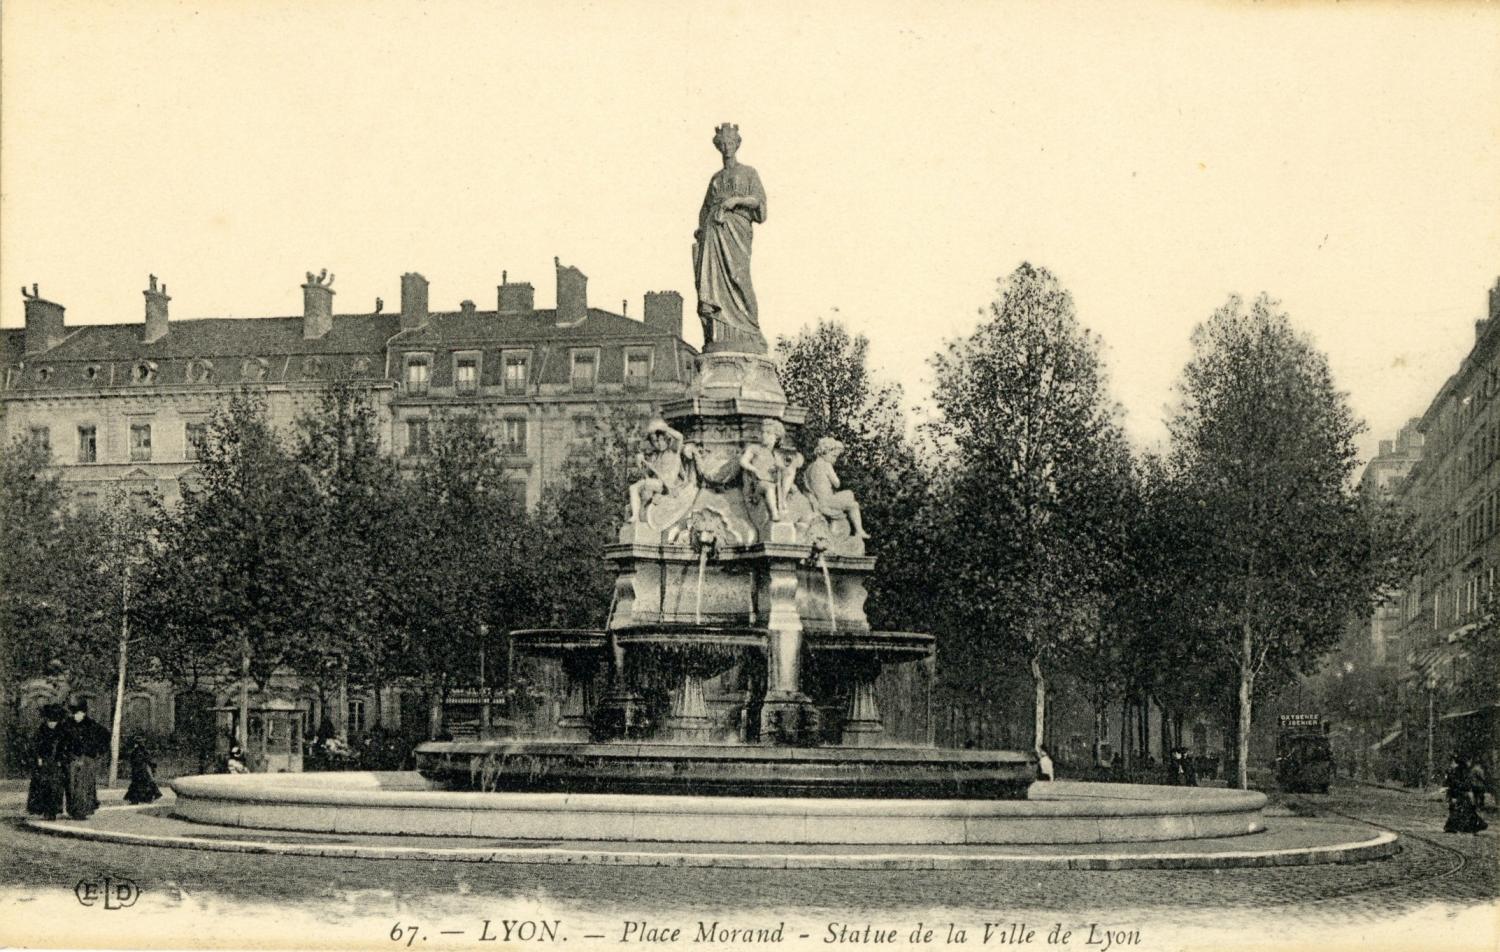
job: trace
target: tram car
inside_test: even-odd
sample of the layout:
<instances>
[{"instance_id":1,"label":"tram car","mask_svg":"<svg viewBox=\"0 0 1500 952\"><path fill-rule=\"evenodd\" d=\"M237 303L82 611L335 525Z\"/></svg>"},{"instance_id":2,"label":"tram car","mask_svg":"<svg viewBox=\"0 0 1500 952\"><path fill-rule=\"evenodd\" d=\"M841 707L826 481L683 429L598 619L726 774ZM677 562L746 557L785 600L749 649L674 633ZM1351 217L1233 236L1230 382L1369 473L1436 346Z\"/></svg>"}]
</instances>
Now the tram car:
<instances>
[{"instance_id":1,"label":"tram car","mask_svg":"<svg viewBox=\"0 0 1500 952\"><path fill-rule=\"evenodd\" d=\"M1319 714L1281 714L1276 752L1275 775L1279 788L1286 792L1307 792L1328 793L1334 774L1334 759L1328 734L1331 725Z\"/></svg>"}]
</instances>

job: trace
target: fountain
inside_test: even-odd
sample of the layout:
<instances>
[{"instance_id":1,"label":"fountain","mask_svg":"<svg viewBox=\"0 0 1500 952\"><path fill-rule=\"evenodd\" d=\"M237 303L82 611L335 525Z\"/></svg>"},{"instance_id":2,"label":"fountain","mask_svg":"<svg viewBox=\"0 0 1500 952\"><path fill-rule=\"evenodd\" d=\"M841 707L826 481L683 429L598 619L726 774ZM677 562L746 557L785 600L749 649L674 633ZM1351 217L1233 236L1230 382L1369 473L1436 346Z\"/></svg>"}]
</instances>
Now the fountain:
<instances>
[{"instance_id":1,"label":"fountain","mask_svg":"<svg viewBox=\"0 0 1500 952\"><path fill-rule=\"evenodd\" d=\"M426 743L417 748L417 774L367 774L195 777L175 781L174 816L204 824L344 833L398 833L579 842L950 845L1162 841L1259 833L1265 796L1253 792L1111 784L1037 784L1036 756L1029 752L941 749L932 743L930 710L925 738L886 729L877 684L894 665L926 668L929 706L935 640L928 634L872 630L865 613L866 581L873 569L858 501L838 484L839 442L822 438L809 465L787 435L804 423L805 411L789 404L760 329L749 267L752 225L765 220L766 198L755 171L736 162L739 131L725 124L715 134L725 167L710 181L693 250L705 343L691 387L646 428L641 477L630 489L630 516L604 553L616 580L604 628L515 631L513 648L527 663L548 666L559 686L545 722L524 735Z\"/></svg>"}]
</instances>

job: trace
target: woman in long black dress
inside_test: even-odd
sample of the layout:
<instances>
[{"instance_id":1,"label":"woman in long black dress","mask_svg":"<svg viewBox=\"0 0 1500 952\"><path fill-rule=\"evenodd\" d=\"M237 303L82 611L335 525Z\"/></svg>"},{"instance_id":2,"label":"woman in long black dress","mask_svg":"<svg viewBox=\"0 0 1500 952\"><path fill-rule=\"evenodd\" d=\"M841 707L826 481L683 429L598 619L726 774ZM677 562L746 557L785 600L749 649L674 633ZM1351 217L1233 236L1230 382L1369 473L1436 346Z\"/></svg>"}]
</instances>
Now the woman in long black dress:
<instances>
[{"instance_id":1,"label":"woman in long black dress","mask_svg":"<svg viewBox=\"0 0 1500 952\"><path fill-rule=\"evenodd\" d=\"M27 801L27 812L54 821L63 810L66 781L66 760L63 746L61 725L67 715L60 704L47 704L41 710L43 722L38 727L32 744L32 772Z\"/></svg>"},{"instance_id":2,"label":"woman in long black dress","mask_svg":"<svg viewBox=\"0 0 1500 952\"><path fill-rule=\"evenodd\" d=\"M1464 758L1454 757L1445 776L1448 816L1443 831L1451 833L1477 833L1487 828L1487 824L1478 814L1473 797L1469 766Z\"/></svg>"},{"instance_id":3,"label":"woman in long black dress","mask_svg":"<svg viewBox=\"0 0 1500 952\"><path fill-rule=\"evenodd\" d=\"M131 782L124 799L130 804L143 804L153 802L163 796L153 777L155 765L143 741L139 737L131 741L128 753L131 770Z\"/></svg>"}]
</instances>

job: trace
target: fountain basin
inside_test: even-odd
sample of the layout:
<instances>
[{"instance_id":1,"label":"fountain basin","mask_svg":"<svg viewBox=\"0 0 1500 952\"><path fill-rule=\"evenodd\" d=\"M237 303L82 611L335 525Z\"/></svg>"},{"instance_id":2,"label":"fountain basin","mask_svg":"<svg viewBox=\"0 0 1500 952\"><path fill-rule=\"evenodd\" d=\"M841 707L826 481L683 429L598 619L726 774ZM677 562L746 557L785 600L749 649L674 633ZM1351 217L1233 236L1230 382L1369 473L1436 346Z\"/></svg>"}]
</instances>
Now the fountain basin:
<instances>
[{"instance_id":1,"label":"fountain basin","mask_svg":"<svg viewBox=\"0 0 1500 952\"><path fill-rule=\"evenodd\" d=\"M1035 757L1029 753L904 747L872 748L634 743L579 743L517 740L430 742L416 748L418 772L448 789L463 790L756 797L803 797L955 799L1022 799L1036 776Z\"/></svg>"},{"instance_id":2,"label":"fountain basin","mask_svg":"<svg viewBox=\"0 0 1500 952\"><path fill-rule=\"evenodd\" d=\"M173 780L175 816L198 822L250 828L349 833L467 836L498 839L601 842L911 844L1061 844L1170 841L1262 832L1263 794L1238 790L1062 782L1033 784L1028 800L952 800L654 796L648 795L425 791L416 773L353 773L218 775Z\"/></svg>"}]
</instances>

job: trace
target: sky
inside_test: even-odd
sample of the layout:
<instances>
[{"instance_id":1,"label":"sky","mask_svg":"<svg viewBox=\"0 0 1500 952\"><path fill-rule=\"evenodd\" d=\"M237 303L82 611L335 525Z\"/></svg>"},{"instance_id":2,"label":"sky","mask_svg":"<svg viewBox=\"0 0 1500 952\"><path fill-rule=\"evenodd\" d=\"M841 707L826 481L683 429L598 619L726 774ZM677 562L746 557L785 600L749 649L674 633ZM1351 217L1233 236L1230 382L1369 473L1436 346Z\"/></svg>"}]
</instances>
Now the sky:
<instances>
[{"instance_id":1,"label":"sky","mask_svg":"<svg viewBox=\"0 0 1500 952\"><path fill-rule=\"evenodd\" d=\"M758 168L768 194L768 220L756 230L753 271L763 329L771 339L832 315L871 338L871 363L920 409L930 384L929 358L949 339L972 331L1001 278L1024 260L1049 268L1073 294L1081 320L1103 338L1109 384L1138 447L1159 447L1193 327L1230 296L1270 292L1328 355L1338 383L1367 424L1363 452L1420 413L1468 350L1500 271L1500 4L1147 2L1133 5L958 2L373 2L5 0L0 42L0 326L22 326L21 284L67 306L68 323L140 322L148 272L168 282L173 317L298 315L305 271L333 270L339 313L398 307L400 274L418 270L430 279L433 308L492 307L501 273L536 284L539 307L553 303L553 256L586 272L591 305L640 313L645 290L680 289L692 307L690 241L706 182L718 166L711 133L724 120L741 126L741 161Z\"/></svg>"}]
</instances>

